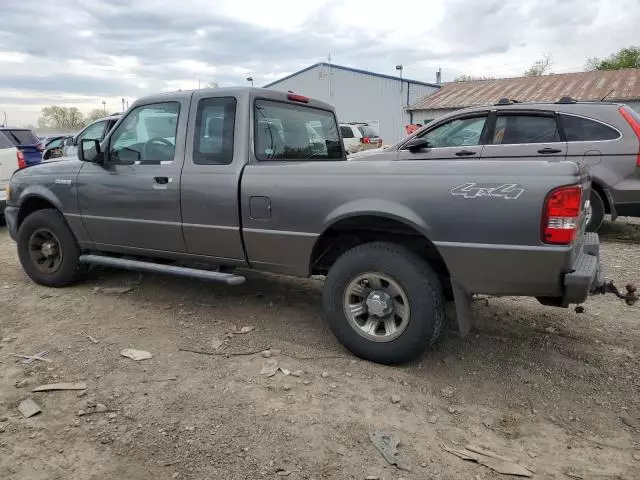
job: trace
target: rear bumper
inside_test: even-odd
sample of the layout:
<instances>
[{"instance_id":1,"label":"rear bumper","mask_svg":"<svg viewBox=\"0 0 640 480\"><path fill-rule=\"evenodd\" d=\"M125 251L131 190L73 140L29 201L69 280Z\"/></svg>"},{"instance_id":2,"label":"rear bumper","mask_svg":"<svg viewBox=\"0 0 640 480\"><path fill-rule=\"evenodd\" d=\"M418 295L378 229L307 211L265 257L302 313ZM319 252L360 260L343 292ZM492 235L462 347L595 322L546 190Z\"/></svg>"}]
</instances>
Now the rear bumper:
<instances>
[{"instance_id":1,"label":"rear bumper","mask_svg":"<svg viewBox=\"0 0 640 480\"><path fill-rule=\"evenodd\" d=\"M564 291L562 302L565 307L571 304L583 303L592 291L597 287L602 275L599 257L599 236L595 233L588 233L584 235L584 240L580 251L576 256L572 266L572 271L564 275Z\"/></svg>"},{"instance_id":2,"label":"rear bumper","mask_svg":"<svg viewBox=\"0 0 640 480\"><path fill-rule=\"evenodd\" d=\"M615 204L615 209L618 216L640 217L640 202L631 203Z\"/></svg>"},{"instance_id":3,"label":"rear bumper","mask_svg":"<svg viewBox=\"0 0 640 480\"><path fill-rule=\"evenodd\" d=\"M17 240L17 231L18 207L10 206L4 208L4 215L7 226L11 237L14 241Z\"/></svg>"}]
</instances>

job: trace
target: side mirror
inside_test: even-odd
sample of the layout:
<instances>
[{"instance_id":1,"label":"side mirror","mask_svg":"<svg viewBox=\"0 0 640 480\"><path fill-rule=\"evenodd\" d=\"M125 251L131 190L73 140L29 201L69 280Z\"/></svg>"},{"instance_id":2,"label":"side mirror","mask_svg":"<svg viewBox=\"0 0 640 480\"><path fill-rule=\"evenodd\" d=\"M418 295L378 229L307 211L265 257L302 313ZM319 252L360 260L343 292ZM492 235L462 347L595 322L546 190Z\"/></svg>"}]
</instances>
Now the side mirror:
<instances>
[{"instance_id":1,"label":"side mirror","mask_svg":"<svg viewBox=\"0 0 640 480\"><path fill-rule=\"evenodd\" d=\"M80 144L78 150L77 148L77 153L79 160L89 162L96 163L100 163L101 156L100 144L97 139L83 139Z\"/></svg>"},{"instance_id":2,"label":"side mirror","mask_svg":"<svg viewBox=\"0 0 640 480\"><path fill-rule=\"evenodd\" d=\"M403 147L403 149L406 149L412 152L416 152L420 150L425 149L430 147L430 143L423 137L414 137L406 143Z\"/></svg>"}]
</instances>

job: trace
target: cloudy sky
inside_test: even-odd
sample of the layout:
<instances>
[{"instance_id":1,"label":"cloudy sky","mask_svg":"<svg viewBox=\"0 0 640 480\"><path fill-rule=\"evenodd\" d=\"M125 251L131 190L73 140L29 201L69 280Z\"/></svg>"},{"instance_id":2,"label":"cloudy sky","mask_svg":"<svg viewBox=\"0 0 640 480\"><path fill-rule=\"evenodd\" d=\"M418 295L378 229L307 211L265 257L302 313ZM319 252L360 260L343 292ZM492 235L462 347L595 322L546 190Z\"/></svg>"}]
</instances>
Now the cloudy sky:
<instances>
[{"instance_id":1,"label":"cloudy sky","mask_svg":"<svg viewBox=\"0 0 640 480\"><path fill-rule=\"evenodd\" d=\"M605 55L638 42L639 0L436 0L405 2L394 0L83 0L2 0L0 27L0 123L5 111L10 125L35 124L44 105L73 105L86 112L107 102L107 111L119 110L123 96L129 100L157 91L191 88L214 81L223 86L246 84L246 77L251 75L260 86L318 61L325 61L329 52L334 63L395 75L394 65L403 63L405 77L434 82L436 69L441 66L445 82L461 74L489 76L517 76L544 54L552 54L554 73L582 70L588 57Z\"/></svg>"}]
</instances>

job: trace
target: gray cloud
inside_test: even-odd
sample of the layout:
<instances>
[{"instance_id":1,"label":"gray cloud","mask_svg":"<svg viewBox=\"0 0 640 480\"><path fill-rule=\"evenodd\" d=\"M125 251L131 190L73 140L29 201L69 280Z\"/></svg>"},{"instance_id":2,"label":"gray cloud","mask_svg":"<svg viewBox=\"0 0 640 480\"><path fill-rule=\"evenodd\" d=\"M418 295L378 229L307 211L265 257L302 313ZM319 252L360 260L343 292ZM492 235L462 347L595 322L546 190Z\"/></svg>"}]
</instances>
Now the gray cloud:
<instances>
[{"instance_id":1,"label":"gray cloud","mask_svg":"<svg viewBox=\"0 0 640 480\"><path fill-rule=\"evenodd\" d=\"M576 65L576 58L603 55L626 45L635 29L632 19L640 15L638 0L608 0L619 5L620 15L614 7L606 10L615 29L601 19L603 1L563 0L486 0L479 2L464 0L444 0L445 10L441 23L424 28L422 19L407 12L406 25L399 30L415 40L405 43L398 41L398 32L391 30L385 33L367 28L367 15L376 15L375 4L364 10L360 27L339 27L334 20L334 11L342 5L341 0L322 1L294 35L275 25L258 26L221 16L212 3L194 0L183 7L173 0L60 0L46 3L39 0L3 0L0 30L0 51L31 55L28 67L0 62L0 88L56 94L67 93L92 96L133 97L155 92L184 81L216 81L223 85L243 84L249 71L259 85L326 58L329 51L336 63L392 74L394 64L403 63L408 77L433 81L435 68L442 66L450 77L464 72L465 66L480 59L492 59L495 70L497 57L509 65L501 71L523 71L522 64L531 64L543 53L552 53L558 64ZM599 21L600 31L593 27ZM532 57L523 59L523 52Z\"/></svg>"}]
</instances>

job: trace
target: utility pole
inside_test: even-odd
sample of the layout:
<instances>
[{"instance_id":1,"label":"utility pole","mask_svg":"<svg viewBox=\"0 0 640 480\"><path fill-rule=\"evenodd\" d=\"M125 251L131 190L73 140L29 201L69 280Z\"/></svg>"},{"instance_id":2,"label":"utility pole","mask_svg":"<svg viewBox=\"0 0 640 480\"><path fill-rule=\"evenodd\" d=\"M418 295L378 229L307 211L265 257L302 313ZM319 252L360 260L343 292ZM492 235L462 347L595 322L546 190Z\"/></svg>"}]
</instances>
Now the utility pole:
<instances>
[{"instance_id":1,"label":"utility pole","mask_svg":"<svg viewBox=\"0 0 640 480\"><path fill-rule=\"evenodd\" d=\"M101 103L103 104L103 111L106 117L106 101L103 100Z\"/></svg>"}]
</instances>

